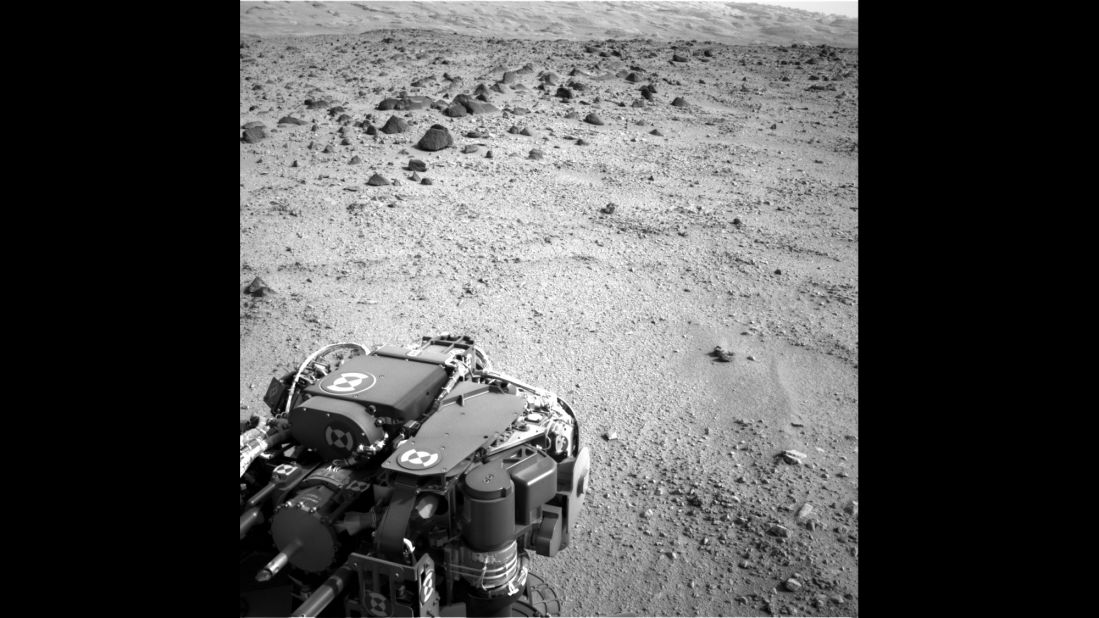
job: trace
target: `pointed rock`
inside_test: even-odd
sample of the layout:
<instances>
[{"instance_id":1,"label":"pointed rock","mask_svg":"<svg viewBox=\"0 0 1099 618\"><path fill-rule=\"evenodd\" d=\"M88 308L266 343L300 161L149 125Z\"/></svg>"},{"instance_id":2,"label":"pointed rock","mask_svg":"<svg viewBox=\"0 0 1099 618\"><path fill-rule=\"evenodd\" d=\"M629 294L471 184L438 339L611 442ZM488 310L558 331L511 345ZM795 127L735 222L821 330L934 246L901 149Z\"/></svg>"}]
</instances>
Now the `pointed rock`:
<instances>
[{"instance_id":1,"label":"pointed rock","mask_svg":"<svg viewBox=\"0 0 1099 618\"><path fill-rule=\"evenodd\" d=\"M262 297L274 292L273 290L258 276L245 288L244 293L257 297Z\"/></svg>"},{"instance_id":2,"label":"pointed rock","mask_svg":"<svg viewBox=\"0 0 1099 618\"><path fill-rule=\"evenodd\" d=\"M453 139L446 127L442 125L436 124L431 127L422 137L416 145L419 149L431 152L438 151L453 146Z\"/></svg>"}]
</instances>

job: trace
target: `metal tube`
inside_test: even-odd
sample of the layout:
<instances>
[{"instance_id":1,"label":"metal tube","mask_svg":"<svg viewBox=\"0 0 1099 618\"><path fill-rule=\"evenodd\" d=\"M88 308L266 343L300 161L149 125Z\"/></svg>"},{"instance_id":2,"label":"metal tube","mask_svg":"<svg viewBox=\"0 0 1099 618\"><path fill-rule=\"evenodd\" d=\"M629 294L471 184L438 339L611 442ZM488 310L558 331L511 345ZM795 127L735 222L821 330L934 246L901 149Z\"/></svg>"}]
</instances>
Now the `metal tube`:
<instances>
[{"instance_id":1,"label":"metal tube","mask_svg":"<svg viewBox=\"0 0 1099 618\"><path fill-rule=\"evenodd\" d=\"M271 482L260 490L247 501L248 506L256 506L266 499L277 486L277 482Z\"/></svg>"},{"instance_id":2,"label":"metal tube","mask_svg":"<svg viewBox=\"0 0 1099 618\"><path fill-rule=\"evenodd\" d=\"M262 513L258 507L254 507L247 510L240 518L240 539L243 540L253 525L261 521L262 521Z\"/></svg>"},{"instance_id":3,"label":"metal tube","mask_svg":"<svg viewBox=\"0 0 1099 618\"><path fill-rule=\"evenodd\" d=\"M327 607L345 588L354 571L350 566L345 564L334 572L319 588L290 615L294 617L315 617Z\"/></svg>"},{"instance_id":4,"label":"metal tube","mask_svg":"<svg viewBox=\"0 0 1099 618\"><path fill-rule=\"evenodd\" d=\"M270 580L282 570L288 563L289 559L302 545L300 541L297 541L277 554L256 576L256 580L260 582L265 582Z\"/></svg>"}]
</instances>

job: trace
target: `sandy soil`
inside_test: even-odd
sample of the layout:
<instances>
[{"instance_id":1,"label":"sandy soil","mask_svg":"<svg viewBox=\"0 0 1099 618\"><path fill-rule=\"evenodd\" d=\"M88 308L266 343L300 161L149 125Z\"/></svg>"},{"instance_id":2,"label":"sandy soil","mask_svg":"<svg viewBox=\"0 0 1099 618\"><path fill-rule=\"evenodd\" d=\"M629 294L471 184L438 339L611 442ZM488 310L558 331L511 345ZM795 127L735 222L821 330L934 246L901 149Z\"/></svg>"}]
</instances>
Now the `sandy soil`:
<instances>
[{"instance_id":1,"label":"sandy soil","mask_svg":"<svg viewBox=\"0 0 1099 618\"><path fill-rule=\"evenodd\" d=\"M553 559L536 557L535 568L564 598L566 615L858 615L858 49L750 46L656 41L515 41L407 30L309 37L243 36L240 51L240 124L263 122L266 137L240 145L240 287L261 276L273 293L240 296L240 418L261 410L264 387L314 349L329 342L404 343L441 331L471 333L502 369L557 391L576 408L593 455L592 493L572 546ZM449 100L529 65L504 93L488 92L497 112L449 118L437 110L377 111L379 102L401 92ZM448 128L455 147L426 153L413 145L436 122ZM538 90L544 70L583 85L568 102L556 97L557 85ZM369 136L356 123L384 124L393 114L409 122L409 133ZM433 185L413 183L407 163L422 159ZM657 87L653 102L634 108L646 83ZM731 363L719 362L709 355L716 345L735 353ZM598 127L581 120L591 112L606 122ZM394 184L368 186L375 172ZM277 123L288 115L305 121L299 126ZM310 110L305 101L320 99L329 105ZM529 127L532 137L507 132Z\"/></svg>"}]
</instances>

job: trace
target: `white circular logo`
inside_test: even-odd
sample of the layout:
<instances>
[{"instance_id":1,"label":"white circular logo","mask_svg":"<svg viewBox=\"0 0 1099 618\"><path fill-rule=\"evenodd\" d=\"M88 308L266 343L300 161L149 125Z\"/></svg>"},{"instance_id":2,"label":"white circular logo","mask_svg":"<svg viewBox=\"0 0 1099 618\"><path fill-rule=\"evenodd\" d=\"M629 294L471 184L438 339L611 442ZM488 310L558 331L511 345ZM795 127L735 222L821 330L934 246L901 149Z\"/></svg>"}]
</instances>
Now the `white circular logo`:
<instances>
[{"instance_id":1,"label":"white circular logo","mask_svg":"<svg viewBox=\"0 0 1099 618\"><path fill-rule=\"evenodd\" d=\"M426 604L431 598L431 596L434 592L434 570L425 570L422 574L421 597L421 603Z\"/></svg>"},{"instance_id":2,"label":"white circular logo","mask_svg":"<svg viewBox=\"0 0 1099 618\"><path fill-rule=\"evenodd\" d=\"M433 466L439 461L439 454L426 451L422 451L412 448L401 455L398 461L401 466L413 470L420 470L429 468Z\"/></svg>"},{"instance_id":3,"label":"white circular logo","mask_svg":"<svg viewBox=\"0 0 1099 618\"><path fill-rule=\"evenodd\" d=\"M339 375L332 382L321 386L322 390L336 394L347 395L356 394L368 390L374 386L376 382L376 377L371 374L355 372L347 372Z\"/></svg>"},{"instance_id":4,"label":"white circular logo","mask_svg":"<svg viewBox=\"0 0 1099 618\"><path fill-rule=\"evenodd\" d=\"M372 591L369 594L369 613L374 616L389 616L388 605L388 599L384 596Z\"/></svg>"},{"instance_id":5,"label":"white circular logo","mask_svg":"<svg viewBox=\"0 0 1099 618\"><path fill-rule=\"evenodd\" d=\"M328 425L325 430L325 439L328 444L336 448L349 451L353 448L355 444L354 435L349 431L345 431L338 428L333 425Z\"/></svg>"}]
</instances>

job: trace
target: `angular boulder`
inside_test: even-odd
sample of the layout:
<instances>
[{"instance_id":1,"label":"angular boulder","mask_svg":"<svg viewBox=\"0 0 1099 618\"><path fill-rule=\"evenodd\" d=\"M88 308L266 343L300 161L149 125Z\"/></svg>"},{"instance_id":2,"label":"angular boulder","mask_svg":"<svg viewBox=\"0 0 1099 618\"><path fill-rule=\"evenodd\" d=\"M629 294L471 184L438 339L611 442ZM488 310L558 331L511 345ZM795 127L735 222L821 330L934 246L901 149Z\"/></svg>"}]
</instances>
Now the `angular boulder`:
<instances>
[{"instance_id":1,"label":"angular boulder","mask_svg":"<svg viewBox=\"0 0 1099 618\"><path fill-rule=\"evenodd\" d=\"M424 134L416 145L417 148L429 152L433 152L445 149L453 146L453 139L447 128L443 125L435 124Z\"/></svg>"}]
</instances>

